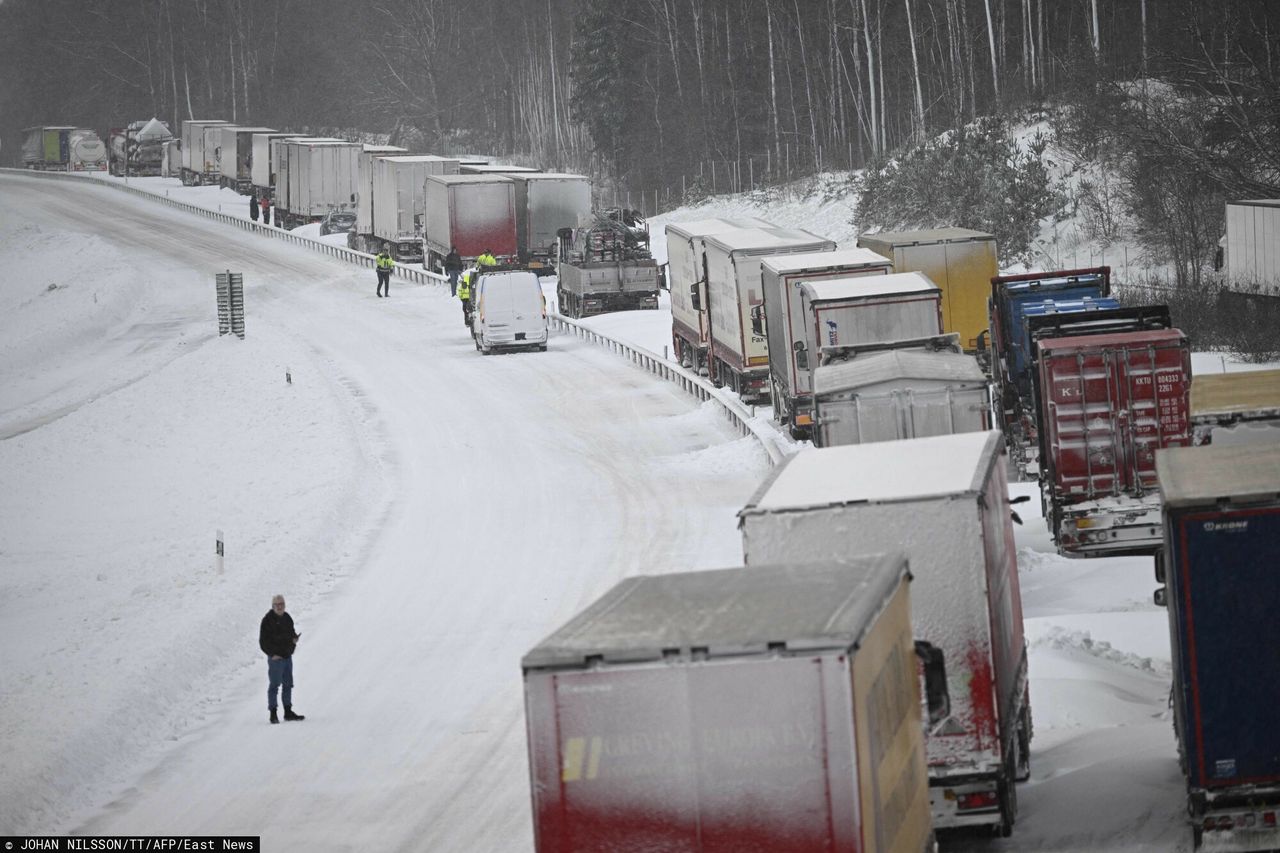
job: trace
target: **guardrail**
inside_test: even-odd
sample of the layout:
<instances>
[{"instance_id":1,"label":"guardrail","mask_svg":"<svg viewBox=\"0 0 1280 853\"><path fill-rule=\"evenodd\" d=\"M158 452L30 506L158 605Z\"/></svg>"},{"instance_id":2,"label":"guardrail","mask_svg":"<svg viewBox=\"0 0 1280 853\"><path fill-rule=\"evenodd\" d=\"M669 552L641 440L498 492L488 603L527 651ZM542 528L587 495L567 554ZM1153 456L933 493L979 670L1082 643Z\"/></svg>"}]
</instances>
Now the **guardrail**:
<instances>
[{"instance_id":1,"label":"guardrail","mask_svg":"<svg viewBox=\"0 0 1280 853\"><path fill-rule=\"evenodd\" d=\"M713 400L742 435L753 437L761 444L772 465L779 462L786 456L781 435L759 424L753 412L737 399L675 363L640 347L628 344L589 328L569 318L553 313L548 316L553 328L607 348L646 370L678 385L687 393L703 401ZM114 181L97 180L97 184L120 190L241 229L302 246L365 267L374 266L374 255L330 244L248 219L194 205ZM397 265L395 275L423 284L445 284L449 280L440 274ZM0 172L55 179L83 181L91 175L4 168Z\"/></svg>"}]
</instances>

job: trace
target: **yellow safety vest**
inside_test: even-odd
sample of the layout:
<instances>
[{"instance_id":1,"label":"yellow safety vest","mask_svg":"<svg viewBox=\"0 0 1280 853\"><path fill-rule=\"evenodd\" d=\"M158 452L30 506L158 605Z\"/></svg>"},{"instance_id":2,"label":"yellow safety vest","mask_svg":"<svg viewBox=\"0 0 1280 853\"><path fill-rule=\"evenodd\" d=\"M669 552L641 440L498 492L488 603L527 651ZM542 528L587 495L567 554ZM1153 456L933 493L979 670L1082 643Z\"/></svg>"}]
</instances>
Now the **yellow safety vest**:
<instances>
[{"instance_id":1,"label":"yellow safety vest","mask_svg":"<svg viewBox=\"0 0 1280 853\"><path fill-rule=\"evenodd\" d=\"M486 253L477 257L477 266L496 266L497 262L496 258L490 254Z\"/></svg>"},{"instance_id":2,"label":"yellow safety vest","mask_svg":"<svg viewBox=\"0 0 1280 853\"><path fill-rule=\"evenodd\" d=\"M460 280L457 290L457 294L460 299L470 299L470 281L471 277L469 273Z\"/></svg>"},{"instance_id":3,"label":"yellow safety vest","mask_svg":"<svg viewBox=\"0 0 1280 853\"><path fill-rule=\"evenodd\" d=\"M379 269L385 269L389 270L395 268L395 261L388 255L383 255L381 254L376 257L376 264Z\"/></svg>"}]
</instances>

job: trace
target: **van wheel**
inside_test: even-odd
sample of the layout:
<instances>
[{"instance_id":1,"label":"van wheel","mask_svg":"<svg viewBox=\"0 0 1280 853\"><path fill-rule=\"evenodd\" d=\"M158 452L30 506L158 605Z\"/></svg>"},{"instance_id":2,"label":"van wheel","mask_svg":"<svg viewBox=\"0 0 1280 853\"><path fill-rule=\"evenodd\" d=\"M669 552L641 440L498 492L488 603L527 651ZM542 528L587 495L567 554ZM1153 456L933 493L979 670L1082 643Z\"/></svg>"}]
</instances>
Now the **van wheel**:
<instances>
[{"instance_id":1,"label":"van wheel","mask_svg":"<svg viewBox=\"0 0 1280 853\"><path fill-rule=\"evenodd\" d=\"M535 348L539 352L546 352L548 348L546 343L540 345Z\"/></svg>"}]
</instances>

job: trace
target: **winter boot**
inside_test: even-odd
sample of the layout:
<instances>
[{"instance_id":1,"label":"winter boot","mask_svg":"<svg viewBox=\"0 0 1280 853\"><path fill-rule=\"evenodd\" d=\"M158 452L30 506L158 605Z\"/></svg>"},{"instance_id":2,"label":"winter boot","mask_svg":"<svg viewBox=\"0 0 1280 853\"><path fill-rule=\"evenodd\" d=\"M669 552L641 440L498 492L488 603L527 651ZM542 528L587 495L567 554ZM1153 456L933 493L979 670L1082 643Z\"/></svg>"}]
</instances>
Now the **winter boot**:
<instances>
[{"instance_id":1,"label":"winter boot","mask_svg":"<svg viewBox=\"0 0 1280 853\"><path fill-rule=\"evenodd\" d=\"M294 713L291 706L285 706L284 720L289 721L301 721L305 719L305 716Z\"/></svg>"},{"instance_id":2,"label":"winter boot","mask_svg":"<svg viewBox=\"0 0 1280 853\"><path fill-rule=\"evenodd\" d=\"M276 708L270 709L270 724L278 724L279 721ZM288 712L286 710L286 718Z\"/></svg>"}]
</instances>

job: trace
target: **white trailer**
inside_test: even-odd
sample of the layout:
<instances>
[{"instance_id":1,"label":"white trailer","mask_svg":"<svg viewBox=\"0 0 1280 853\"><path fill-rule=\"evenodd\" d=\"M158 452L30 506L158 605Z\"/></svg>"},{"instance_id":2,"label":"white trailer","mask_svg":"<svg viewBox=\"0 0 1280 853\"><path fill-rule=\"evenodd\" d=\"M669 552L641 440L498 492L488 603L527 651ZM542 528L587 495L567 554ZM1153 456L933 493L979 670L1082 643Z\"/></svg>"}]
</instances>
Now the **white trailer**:
<instances>
[{"instance_id":1,"label":"white trailer","mask_svg":"<svg viewBox=\"0 0 1280 853\"><path fill-rule=\"evenodd\" d=\"M930 709L926 741L934 828L989 826L1009 836L1016 816L1016 780L1028 778L1031 725L1022 610L1006 475L1007 461L1002 433L990 431L799 451L779 465L738 514L747 565L841 559L861 554L906 550L913 578L911 609L914 636L942 650L945 659L950 707Z\"/></svg>"},{"instance_id":2,"label":"white trailer","mask_svg":"<svg viewBox=\"0 0 1280 853\"><path fill-rule=\"evenodd\" d=\"M754 217L707 219L666 224L667 258L667 282L670 294L674 354L684 367L695 370L702 375L708 375L708 356L710 345L710 320L706 290L706 270L704 240L706 236L741 229L774 227L768 221Z\"/></svg>"},{"instance_id":3,"label":"white trailer","mask_svg":"<svg viewBox=\"0 0 1280 853\"><path fill-rule=\"evenodd\" d=\"M182 165L181 177L184 185L201 185L204 181L204 175L210 168L209 160L214 154L213 150L206 151L206 137L205 130L210 127L228 125L229 122L222 120L183 120L181 133L182 145Z\"/></svg>"},{"instance_id":4,"label":"white trailer","mask_svg":"<svg viewBox=\"0 0 1280 853\"><path fill-rule=\"evenodd\" d=\"M1228 281L1236 290L1257 285L1270 294L1280 294L1280 199L1231 201L1226 204L1225 264Z\"/></svg>"},{"instance_id":5,"label":"white trailer","mask_svg":"<svg viewBox=\"0 0 1280 853\"><path fill-rule=\"evenodd\" d=\"M380 247L373 235L373 216L374 180L373 163L376 158L384 156L406 155L410 153L407 149L397 146L366 144L362 145L357 161L357 195L356 224L348 233L348 247L358 251L376 253Z\"/></svg>"},{"instance_id":6,"label":"white trailer","mask_svg":"<svg viewBox=\"0 0 1280 853\"><path fill-rule=\"evenodd\" d=\"M557 241L561 231L579 226L591 214L591 183L589 177L574 174L533 172L535 173L508 173L514 182L517 232L517 251L535 272L548 271L557 252Z\"/></svg>"},{"instance_id":7,"label":"white trailer","mask_svg":"<svg viewBox=\"0 0 1280 853\"><path fill-rule=\"evenodd\" d=\"M286 139L279 142L276 205L277 221L289 228L316 221L332 210L355 211L357 195L357 158L361 144L340 140Z\"/></svg>"},{"instance_id":8,"label":"white trailer","mask_svg":"<svg viewBox=\"0 0 1280 853\"><path fill-rule=\"evenodd\" d=\"M813 439L816 446L829 447L969 432L985 432L991 428L989 384L975 357L956 351L933 352L926 349L892 349L868 353L854 359L818 366L813 372Z\"/></svg>"},{"instance_id":9,"label":"white trailer","mask_svg":"<svg viewBox=\"0 0 1280 853\"><path fill-rule=\"evenodd\" d=\"M175 137L166 141L163 146L161 165L161 177L182 177L182 147L181 140Z\"/></svg>"},{"instance_id":10,"label":"white trailer","mask_svg":"<svg viewBox=\"0 0 1280 853\"><path fill-rule=\"evenodd\" d=\"M713 382L727 386L745 399L766 400L769 394L769 355L764 323L764 297L760 262L765 256L830 251L835 249L835 243L802 230L778 228L760 228L725 232L706 236L704 241L711 334L709 375Z\"/></svg>"},{"instance_id":11,"label":"white trailer","mask_svg":"<svg viewBox=\"0 0 1280 853\"><path fill-rule=\"evenodd\" d=\"M427 175L446 174L445 170L458 161L431 155L385 155L372 159L372 231L379 248L388 248L397 262L410 263L421 263L423 259L422 241L425 224L425 188Z\"/></svg>"},{"instance_id":12,"label":"white trailer","mask_svg":"<svg viewBox=\"0 0 1280 853\"><path fill-rule=\"evenodd\" d=\"M274 128L225 125L220 130L220 140L218 150L219 174L219 185L224 188L231 188L243 195L251 194L252 178L253 139L255 134L276 132Z\"/></svg>"},{"instance_id":13,"label":"white trailer","mask_svg":"<svg viewBox=\"0 0 1280 853\"><path fill-rule=\"evenodd\" d=\"M252 134L252 150L250 168L251 191L256 198L271 198L274 190L276 171L272 142L279 139L298 138L298 134L285 132L257 132Z\"/></svg>"},{"instance_id":14,"label":"white trailer","mask_svg":"<svg viewBox=\"0 0 1280 853\"><path fill-rule=\"evenodd\" d=\"M893 272L892 263L875 253L861 248L825 252L782 255L762 259L761 268L770 363L770 392L775 419L788 427L796 438L807 438L811 424L812 369L816 365L821 347L830 340L831 330L824 331L824 321L844 343L861 343L869 333L879 340L892 333L896 337L920 337L920 322L911 322L920 312L915 305L892 308L898 301L915 302L919 294L897 294L893 297L874 298L857 287L857 278L868 276L883 277ZM909 334L896 335L894 323L900 319L912 328ZM846 317L847 309L858 311L859 318ZM852 292L850 304L843 296ZM877 288L888 285L877 281ZM838 287L829 282L842 282Z\"/></svg>"}]
</instances>

